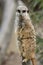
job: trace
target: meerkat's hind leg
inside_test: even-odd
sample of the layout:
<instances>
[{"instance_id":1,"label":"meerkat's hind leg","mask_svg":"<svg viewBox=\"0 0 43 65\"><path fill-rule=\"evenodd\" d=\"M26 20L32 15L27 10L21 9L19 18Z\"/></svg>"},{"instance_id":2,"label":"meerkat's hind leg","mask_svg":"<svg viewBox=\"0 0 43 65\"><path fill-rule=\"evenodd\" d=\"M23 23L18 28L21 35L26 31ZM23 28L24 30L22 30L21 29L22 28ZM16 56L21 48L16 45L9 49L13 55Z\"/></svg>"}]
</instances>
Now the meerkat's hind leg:
<instances>
[{"instance_id":1,"label":"meerkat's hind leg","mask_svg":"<svg viewBox=\"0 0 43 65\"><path fill-rule=\"evenodd\" d=\"M31 57L32 65L37 65L37 61L35 55L35 53L32 53Z\"/></svg>"},{"instance_id":2,"label":"meerkat's hind leg","mask_svg":"<svg viewBox=\"0 0 43 65\"><path fill-rule=\"evenodd\" d=\"M36 63L36 59L34 58L31 59L33 65L38 65Z\"/></svg>"}]
</instances>

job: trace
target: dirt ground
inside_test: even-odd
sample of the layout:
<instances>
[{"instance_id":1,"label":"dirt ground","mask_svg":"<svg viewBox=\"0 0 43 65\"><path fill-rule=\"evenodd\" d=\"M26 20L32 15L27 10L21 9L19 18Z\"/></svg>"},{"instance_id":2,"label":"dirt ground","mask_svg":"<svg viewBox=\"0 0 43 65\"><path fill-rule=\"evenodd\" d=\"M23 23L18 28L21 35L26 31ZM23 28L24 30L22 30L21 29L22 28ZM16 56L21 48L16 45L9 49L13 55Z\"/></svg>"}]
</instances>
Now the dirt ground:
<instances>
[{"instance_id":1,"label":"dirt ground","mask_svg":"<svg viewBox=\"0 0 43 65\"><path fill-rule=\"evenodd\" d=\"M5 57L4 63L3 61L2 65L22 65L22 59L21 61L22 58L18 55L20 54L12 53L10 54Z\"/></svg>"}]
</instances>

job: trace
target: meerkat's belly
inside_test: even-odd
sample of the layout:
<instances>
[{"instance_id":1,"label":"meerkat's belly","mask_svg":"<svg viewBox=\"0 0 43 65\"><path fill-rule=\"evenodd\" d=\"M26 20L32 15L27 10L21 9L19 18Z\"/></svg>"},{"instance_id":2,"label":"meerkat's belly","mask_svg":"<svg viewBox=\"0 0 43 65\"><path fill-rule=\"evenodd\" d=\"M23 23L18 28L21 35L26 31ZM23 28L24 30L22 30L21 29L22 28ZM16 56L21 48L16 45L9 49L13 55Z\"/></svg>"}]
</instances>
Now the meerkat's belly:
<instances>
[{"instance_id":1,"label":"meerkat's belly","mask_svg":"<svg viewBox=\"0 0 43 65\"><path fill-rule=\"evenodd\" d=\"M19 43L18 41L20 51L22 56L28 59L30 59L31 55L31 53L35 51L35 46L36 46L35 42L36 42L34 33L32 27L26 24L27 25L23 24L25 25L20 28L18 28L18 39Z\"/></svg>"}]
</instances>

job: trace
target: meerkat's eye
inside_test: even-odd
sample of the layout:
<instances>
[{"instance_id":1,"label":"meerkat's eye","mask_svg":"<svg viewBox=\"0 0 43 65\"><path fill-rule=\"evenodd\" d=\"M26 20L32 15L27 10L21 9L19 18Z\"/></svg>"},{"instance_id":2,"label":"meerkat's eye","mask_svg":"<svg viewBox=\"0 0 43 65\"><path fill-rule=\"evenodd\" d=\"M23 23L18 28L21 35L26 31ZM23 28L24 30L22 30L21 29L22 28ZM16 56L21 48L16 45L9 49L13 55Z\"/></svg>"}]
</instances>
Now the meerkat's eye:
<instances>
[{"instance_id":1,"label":"meerkat's eye","mask_svg":"<svg viewBox=\"0 0 43 65\"><path fill-rule=\"evenodd\" d=\"M17 10L18 13L20 13L20 10Z\"/></svg>"},{"instance_id":2,"label":"meerkat's eye","mask_svg":"<svg viewBox=\"0 0 43 65\"><path fill-rule=\"evenodd\" d=\"M21 11L24 13L27 11L25 10Z\"/></svg>"},{"instance_id":3,"label":"meerkat's eye","mask_svg":"<svg viewBox=\"0 0 43 65\"><path fill-rule=\"evenodd\" d=\"M29 10L27 10L27 13L29 13Z\"/></svg>"}]
</instances>

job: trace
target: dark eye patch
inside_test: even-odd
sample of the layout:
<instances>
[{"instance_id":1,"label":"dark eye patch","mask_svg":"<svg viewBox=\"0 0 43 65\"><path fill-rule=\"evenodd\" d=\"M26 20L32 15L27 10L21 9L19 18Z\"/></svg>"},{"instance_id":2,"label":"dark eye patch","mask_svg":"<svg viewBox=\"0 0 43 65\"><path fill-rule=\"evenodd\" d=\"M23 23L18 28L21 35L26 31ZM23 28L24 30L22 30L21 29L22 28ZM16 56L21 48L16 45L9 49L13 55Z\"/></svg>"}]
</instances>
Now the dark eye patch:
<instances>
[{"instance_id":1,"label":"dark eye patch","mask_svg":"<svg viewBox=\"0 0 43 65\"><path fill-rule=\"evenodd\" d=\"M27 11L25 10L21 11L24 13Z\"/></svg>"},{"instance_id":2,"label":"dark eye patch","mask_svg":"<svg viewBox=\"0 0 43 65\"><path fill-rule=\"evenodd\" d=\"M18 13L20 13L20 10L17 10Z\"/></svg>"},{"instance_id":3,"label":"dark eye patch","mask_svg":"<svg viewBox=\"0 0 43 65\"><path fill-rule=\"evenodd\" d=\"M29 13L29 10L27 10L27 13Z\"/></svg>"}]
</instances>

